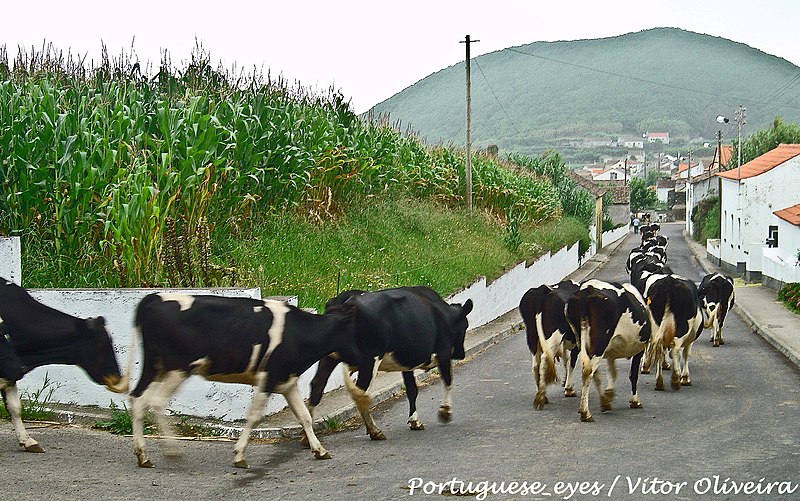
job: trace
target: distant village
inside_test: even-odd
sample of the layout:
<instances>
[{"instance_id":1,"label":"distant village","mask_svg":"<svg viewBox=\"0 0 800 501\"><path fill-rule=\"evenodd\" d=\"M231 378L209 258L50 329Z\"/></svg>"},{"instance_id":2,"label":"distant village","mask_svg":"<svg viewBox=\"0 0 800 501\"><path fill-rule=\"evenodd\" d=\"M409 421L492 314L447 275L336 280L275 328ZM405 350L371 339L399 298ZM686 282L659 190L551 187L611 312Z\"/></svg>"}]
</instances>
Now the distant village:
<instances>
[{"instance_id":1,"label":"distant village","mask_svg":"<svg viewBox=\"0 0 800 501\"><path fill-rule=\"evenodd\" d=\"M719 149L715 147L712 157L694 157L688 149L686 155L676 156L665 153L648 153L644 145L656 143L667 146L670 142L669 132L648 132L637 138L620 138L616 140L584 140L570 145L577 147L610 147L625 148L627 151L624 157L607 157L602 164L590 164L574 170L572 175L576 182L595 193L603 192L611 195L613 205L610 209L610 217L615 224L623 224L630 216L629 209L624 208L630 202L630 192L628 187L632 179L653 177L658 178L654 187L659 201L663 204L663 208L653 212L656 219L663 221L685 220L686 214L687 184L691 180L695 190L716 191L716 186L711 186L715 173L727 169L732 153L732 145L722 145ZM709 185L704 189L703 184Z\"/></svg>"}]
</instances>

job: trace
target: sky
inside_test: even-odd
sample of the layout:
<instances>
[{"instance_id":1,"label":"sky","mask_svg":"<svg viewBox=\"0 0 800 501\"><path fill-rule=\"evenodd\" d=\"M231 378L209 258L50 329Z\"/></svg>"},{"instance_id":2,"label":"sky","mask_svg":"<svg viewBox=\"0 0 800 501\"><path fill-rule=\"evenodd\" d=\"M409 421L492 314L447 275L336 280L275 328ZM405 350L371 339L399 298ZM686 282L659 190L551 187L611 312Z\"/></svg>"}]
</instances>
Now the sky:
<instances>
[{"instance_id":1,"label":"sky","mask_svg":"<svg viewBox=\"0 0 800 501\"><path fill-rule=\"evenodd\" d=\"M165 49L177 67L188 59L198 40L216 65L259 71L317 90L338 89L355 110L359 114L436 71L465 61L465 35L480 41L471 45L472 57L532 42L604 38L656 27L674 27L740 42L800 65L800 38L797 34L800 6L799 0L663 0L659 2L579 0L534 1L414 0L391 1L321 0L248 1L244 0L137 0L129 3L111 0L29 0L25 2L3 2L0 20L0 46L4 45L12 58L20 48L40 50L46 40L59 50L97 60L104 43L112 56L133 51L142 63L158 64Z\"/></svg>"}]
</instances>

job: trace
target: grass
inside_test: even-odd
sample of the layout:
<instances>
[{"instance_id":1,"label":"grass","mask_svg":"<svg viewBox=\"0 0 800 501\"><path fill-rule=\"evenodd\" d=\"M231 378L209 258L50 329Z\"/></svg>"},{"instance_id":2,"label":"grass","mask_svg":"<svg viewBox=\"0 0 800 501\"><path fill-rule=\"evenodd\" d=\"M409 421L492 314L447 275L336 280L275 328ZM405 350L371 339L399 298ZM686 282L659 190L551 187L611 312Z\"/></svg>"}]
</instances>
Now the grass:
<instances>
[{"instance_id":1,"label":"grass","mask_svg":"<svg viewBox=\"0 0 800 501\"><path fill-rule=\"evenodd\" d=\"M506 231L495 215L482 212L471 218L459 211L445 210L431 202L401 198L380 200L375 197L353 204L336 222L320 225L301 217L288 215L266 222L255 230L252 239L232 241L227 249L240 270L249 270L240 278L245 282L259 284L264 295L298 295L300 305L322 309L326 301L340 291L354 288L370 290L407 285L428 285L445 296L469 285L479 276L496 277L513 264L571 244L585 236L588 232L578 220L567 218L540 224L520 224L517 229L520 244L513 250L503 243Z\"/></svg>"},{"instance_id":2,"label":"grass","mask_svg":"<svg viewBox=\"0 0 800 501\"><path fill-rule=\"evenodd\" d=\"M800 283L788 283L778 293L777 297L788 309L797 314L800 314Z\"/></svg>"},{"instance_id":3,"label":"grass","mask_svg":"<svg viewBox=\"0 0 800 501\"><path fill-rule=\"evenodd\" d=\"M60 383L53 383L46 374L41 388L31 392L23 391L20 396L21 409L20 413L23 420L28 421L47 421L52 420L54 413L49 408L50 403L52 402L53 394L61 385ZM0 417L8 419L10 418L4 402L0 402Z\"/></svg>"}]
</instances>

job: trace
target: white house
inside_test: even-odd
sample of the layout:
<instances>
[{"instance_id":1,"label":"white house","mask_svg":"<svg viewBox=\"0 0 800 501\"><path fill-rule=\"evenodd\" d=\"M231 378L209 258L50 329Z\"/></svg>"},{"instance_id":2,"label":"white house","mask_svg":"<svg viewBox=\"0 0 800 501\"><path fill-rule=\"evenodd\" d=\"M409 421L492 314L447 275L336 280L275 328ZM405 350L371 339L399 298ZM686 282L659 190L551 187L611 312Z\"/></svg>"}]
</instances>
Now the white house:
<instances>
[{"instance_id":1,"label":"white house","mask_svg":"<svg viewBox=\"0 0 800 501\"><path fill-rule=\"evenodd\" d=\"M658 132L646 132L646 138L649 143L661 142L663 144L669 144L670 140L669 133L663 132L664 133Z\"/></svg>"},{"instance_id":2,"label":"white house","mask_svg":"<svg viewBox=\"0 0 800 501\"><path fill-rule=\"evenodd\" d=\"M779 244L783 239L780 230L783 225L777 219L785 219L773 214L793 207L800 202L800 144L781 144L776 148L737 168L716 174L721 178L721 237L718 243L718 256L721 266L730 272L744 274L746 279L756 281L761 279L765 255L773 255L776 251L766 251L769 239L776 238ZM709 253L713 255L712 244L709 240ZM794 235L794 230L786 226L786 230ZM786 248L788 254L792 249Z\"/></svg>"},{"instance_id":3,"label":"white house","mask_svg":"<svg viewBox=\"0 0 800 501\"><path fill-rule=\"evenodd\" d=\"M626 176L624 167L621 168L615 167L606 169L599 173L593 174L592 179L594 181L607 181L624 180Z\"/></svg>"},{"instance_id":4,"label":"white house","mask_svg":"<svg viewBox=\"0 0 800 501\"><path fill-rule=\"evenodd\" d=\"M762 277L764 284L776 289L780 289L786 283L800 282L800 203L774 212L773 220L770 225L773 235L767 243L767 247L764 251L764 257L762 269Z\"/></svg>"}]
</instances>

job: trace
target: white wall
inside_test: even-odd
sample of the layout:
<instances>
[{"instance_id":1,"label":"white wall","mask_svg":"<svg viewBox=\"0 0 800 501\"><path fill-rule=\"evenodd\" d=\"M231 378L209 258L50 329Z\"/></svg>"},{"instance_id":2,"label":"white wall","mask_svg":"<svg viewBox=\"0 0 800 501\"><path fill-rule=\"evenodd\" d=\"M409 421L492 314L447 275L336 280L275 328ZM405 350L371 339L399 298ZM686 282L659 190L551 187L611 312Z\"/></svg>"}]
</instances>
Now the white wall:
<instances>
[{"instance_id":1,"label":"white wall","mask_svg":"<svg viewBox=\"0 0 800 501\"><path fill-rule=\"evenodd\" d=\"M765 247L763 250L762 275L784 283L800 282L800 261L797 256L800 251L800 228L789 223L784 220L773 215L772 225L778 225L778 247L774 248Z\"/></svg>"},{"instance_id":2,"label":"white wall","mask_svg":"<svg viewBox=\"0 0 800 501\"><path fill-rule=\"evenodd\" d=\"M21 285L21 249L19 237L0 237L0 277L4 278L18 285Z\"/></svg>"}]
</instances>

